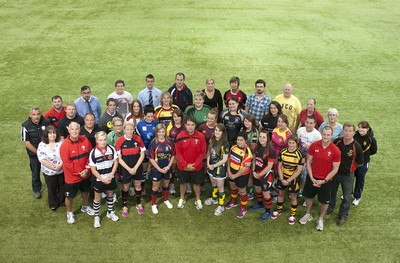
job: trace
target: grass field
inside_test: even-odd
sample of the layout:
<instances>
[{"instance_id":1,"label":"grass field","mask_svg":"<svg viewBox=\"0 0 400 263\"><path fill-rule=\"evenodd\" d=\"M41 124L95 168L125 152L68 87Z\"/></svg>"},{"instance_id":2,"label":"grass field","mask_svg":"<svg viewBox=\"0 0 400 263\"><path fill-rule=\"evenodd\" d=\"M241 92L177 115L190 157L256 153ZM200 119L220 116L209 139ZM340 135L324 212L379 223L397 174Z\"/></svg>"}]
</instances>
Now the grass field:
<instances>
[{"instance_id":1,"label":"grass field","mask_svg":"<svg viewBox=\"0 0 400 263\"><path fill-rule=\"evenodd\" d=\"M397 85L400 81L399 45L400 35L400 2L391 0L379 1L204 1L5 1L0 1L0 93L2 127L0 145L1 164L0 179L1 206L0 221L0 262L58 262L109 261L156 262L284 262L400 262L400 225L396 217L400 214L398 163L400 143L396 134L400 128L398 115L400 96ZM204 88L206 77L213 76L216 80L216 86L222 91L228 90L230 77L234 75L241 77L241 88L249 94L254 92L254 81L259 78L267 80L267 94L273 97L280 93L284 83L291 82L294 86L294 93L304 105L308 97L316 97L318 109L324 113L330 107L336 107L340 112L339 122L367 120L372 124L379 146L378 154L373 157L360 206L351 208L348 222L342 228L335 225L335 213L327 217L324 232L316 232L314 224L288 226L286 219L289 213L287 204L283 217L263 224L258 221L259 214L249 212L242 221L235 218L235 211L228 211L218 218L212 216L214 208L206 207L201 213L195 209L192 195L184 210L168 210L161 205L158 216L151 215L148 196L145 201L146 213L142 216L135 214L116 223L102 219L102 228L94 230L92 217L77 214L77 224L67 225L64 207L53 213L47 208L47 197L37 200L32 199L28 158L19 137L20 125L26 119L30 106L39 106L44 110L50 107L50 98L58 93L66 101L77 99L81 85L90 85L94 94L104 103L116 79L124 79L128 90L135 96L144 87L146 74L151 73L156 77L156 86L165 91L174 81L174 74L179 71L185 72L188 86L194 91ZM74 207L77 213L80 201L76 197ZM298 215L303 216L304 208L299 207ZM102 218L105 210L102 205Z\"/></svg>"}]
</instances>

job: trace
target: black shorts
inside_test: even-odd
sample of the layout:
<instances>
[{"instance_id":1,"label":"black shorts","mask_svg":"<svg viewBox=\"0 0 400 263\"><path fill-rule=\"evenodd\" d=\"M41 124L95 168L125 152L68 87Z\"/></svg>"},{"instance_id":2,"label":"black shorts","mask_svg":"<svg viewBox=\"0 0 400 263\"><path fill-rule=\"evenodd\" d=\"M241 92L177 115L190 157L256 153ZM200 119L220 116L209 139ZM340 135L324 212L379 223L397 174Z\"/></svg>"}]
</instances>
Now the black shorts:
<instances>
[{"instance_id":1,"label":"black shorts","mask_svg":"<svg viewBox=\"0 0 400 263\"><path fill-rule=\"evenodd\" d=\"M92 182L92 187L94 191L98 193L102 193L107 190L115 190L117 187L115 177L114 177L110 183L111 184L105 184L97 179L94 175L93 177Z\"/></svg>"},{"instance_id":2,"label":"black shorts","mask_svg":"<svg viewBox=\"0 0 400 263\"><path fill-rule=\"evenodd\" d=\"M271 171L269 172L261 178L260 179L256 179L253 175L253 184L256 186L261 186L262 191L264 192L271 191L274 189L273 186L273 172Z\"/></svg>"},{"instance_id":3,"label":"black shorts","mask_svg":"<svg viewBox=\"0 0 400 263\"><path fill-rule=\"evenodd\" d=\"M318 201L322 204L329 204L331 197L332 181L329 181L318 188L313 186L311 179L307 175L306 181L304 186L303 195L306 198L314 198L318 193Z\"/></svg>"},{"instance_id":4,"label":"black shorts","mask_svg":"<svg viewBox=\"0 0 400 263\"><path fill-rule=\"evenodd\" d=\"M277 180L276 188L279 190L284 190L288 189L288 192L291 193L295 193L299 192L300 188L299 179L297 176L297 178L291 181L289 185L285 186L284 186L280 180ZM290 177L286 178L284 177L285 180L289 178Z\"/></svg>"},{"instance_id":5,"label":"black shorts","mask_svg":"<svg viewBox=\"0 0 400 263\"><path fill-rule=\"evenodd\" d=\"M129 184L132 180L136 180L141 181L144 179L144 176L142 172L142 169L138 169L135 175L132 175L125 171L122 173L121 173L119 181L123 184Z\"/></svg>"},{"instance_id":6,"label":"black shorts","mask_svg":"<svg viewBox=\"0 0 400 263\"><path fill-rule=\"evenodd\" d=\"M184 171L177 169L176 173L178 180L178 181L181 185L183 183L200 184L203 182L204 178L204 174L203 169L202 169L198 171Z\"/></svg>"},{"instance_id":7,"label":"black shorts","mask_svg":"<svg viewBox=\"0 0 400 263\"><path fill-rule=\"evenodd\" d=\"M155 181L157 182L163 180L170 180L171 176L171 169L165 174L162 173L157 170L153 169L150 172L150 177L151 181Z\"/></svg>"},{"instance_id":8,"label":"black shorts","mask_svg":"<svg viewBox=\"0 0 400 263\"><path fill-rule=\"evenodd\" d=\"M248 175L243 175L238 177L233 180L229 178L230 183L231 182L234 182L237 188L246 188L248 183L250 174L246 174Z\"/></svg>"},{"instance_id":9,"label":"black shorts","mask_svg":"<svg viewBox=\"0 0 400 263\"><path fill-rule=\"evenodd\" d=\"M77 194L79 189L82 192L89 192L91 187L91 179L90 177L88 178L76 183L70 184L65 183L64 186L64 192L66 197L69 198L74 198Z\"/></svg>"}]
</instances>

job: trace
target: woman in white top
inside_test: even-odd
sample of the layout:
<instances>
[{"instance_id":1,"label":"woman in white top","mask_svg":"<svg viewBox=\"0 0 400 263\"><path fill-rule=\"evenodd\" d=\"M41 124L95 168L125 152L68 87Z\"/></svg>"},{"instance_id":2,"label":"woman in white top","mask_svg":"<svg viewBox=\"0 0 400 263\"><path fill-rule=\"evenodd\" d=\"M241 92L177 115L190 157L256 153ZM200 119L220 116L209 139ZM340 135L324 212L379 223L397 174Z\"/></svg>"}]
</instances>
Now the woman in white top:
<instances>
[{"instance_id":1,"label":"woman in white top","mask_svg":"<svg viewBox=\"0 0 400 263\"><path fill-rule=\"evenodd\" d=\"M64 183L64 179L63 166L62 161L60 155L60 149L62 142L56 128L50 124L45 130L42 135L42 142L39 143L37 151L37 155L39 160L41 164L41 169L43 173L48 190L48 199L49 207L52 211L56 211L56 210L60 205L64 205L64 194L62 190Z\"/></svg>"}]
</instances>

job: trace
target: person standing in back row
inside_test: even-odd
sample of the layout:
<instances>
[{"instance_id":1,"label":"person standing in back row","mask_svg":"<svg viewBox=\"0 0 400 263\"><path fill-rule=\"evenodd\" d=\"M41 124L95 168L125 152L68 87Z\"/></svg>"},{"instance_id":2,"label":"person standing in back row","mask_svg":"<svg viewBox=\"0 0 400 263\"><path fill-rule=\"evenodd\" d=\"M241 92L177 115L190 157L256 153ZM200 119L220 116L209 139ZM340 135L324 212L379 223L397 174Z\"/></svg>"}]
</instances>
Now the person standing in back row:
<instances>
[{"instance_id":1,"label":"person standing in back row","mask_svg":"<svg viewBox=\"0 0 400 263\"><path fill-rule=\"evenodd\" d=\"M246 112L254 116L257 126L265 114L269 112L269 106L271 102L271 98L265 93L266 83L263 79L258 79L255 83L256 92L251 94L248 98L245 104L245 108Z\"/></svg>"},{"instance_id":2,"label":"person standing in back row","mask_svg":"<svg viewBox=\"0 0 400 263\"><path fill-rule=\"evenodd\" d=\"M154 108L160 105L161 96L163 92L155 87L154 86L155 79L152 74L148 74L146 77L146 88L145 88L139 92L138 96L138 100L139 100L143 108L147 106L147 105L151 105Z\"/></svg>"},{"instance_id":3,"label":"person standing in back row","mask_svg":"<svg viewBox=\"0 0 400 263\"><path fill-rule=\"evenodd\" d=\"M85 85L81 87L81 97L75 100L76 110L77 114L84 118L87 113L92 113L95 117L95 123L98 124L98 121L102 113L102 110L100 102L98 98L94 96L90 95L92 94L91 89L90 87Z\"/></svg>"},{"instance_id":4,"label":"person standing in back row","mask_svg":"<svg viewBox=\"0 0 400 263\"><path fill-rule=\"evenodd\" d=\"M171 95L173 100L173 104L177 105L181 110L182 112L186 112L185 111L188 106L193 104L193 95L190 89L186 86L185 81L185 77L184 73L180 72L178 72L175 77L175 84L168 89L168 91Z\"/></svg>"},{"instance_id":5,"label":"person standing in back row","mask_svg":"<svg viewBox=\"0 0 400 263\"><path fill-rule=\"evenodd\" d=\"M291 133L295 134L298 128L300 120L301 104L299 100L296 96L292 95L293 89L292 84L288 83L283 87L283 94L276 96L274 100L279 102L281 104L282 108L282 113L286 115L288 118L289 123L288 128L293 132Z\"/></svg>"},{"instance_id":6,"label":"person standing in back row","mask_svg":"<svg viewBox=\"0 0 400 263\"><path fill-rule=\"evenodd\" d=\"M247 100L247 95L243 91L239 89L240 85L240 81L239 77L233 76L230 80L230 90L226 91L223 98L225 102L225 105L228 109L229 105L229 101L233 98L237 100L239 104L239 109L245 110L245 104Z\"/></svg>"}]
</instances>

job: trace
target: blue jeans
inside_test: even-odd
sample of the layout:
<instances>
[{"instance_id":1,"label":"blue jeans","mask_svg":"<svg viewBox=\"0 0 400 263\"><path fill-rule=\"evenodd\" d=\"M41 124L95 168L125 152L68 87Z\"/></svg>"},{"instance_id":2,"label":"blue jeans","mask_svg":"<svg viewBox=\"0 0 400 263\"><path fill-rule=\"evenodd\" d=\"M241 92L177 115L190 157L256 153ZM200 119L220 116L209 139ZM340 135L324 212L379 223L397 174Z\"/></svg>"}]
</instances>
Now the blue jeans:
<instances>
[{"instance_id":1,"label":"blue jeans","mask_svg":"<svg viewBox=\"0 0 400 263\"><path fill-rule=\"evenodd\" d=\"M362 166L357 168L354 173L355 177L355 181L354 196L355 199L360 199L364 187L365 177L366 174L369 168L369 163L367 163Z\"/></svg>"},{"instance_id":2,"label":"blue jeans","mask_svg":"<svg viewBox=\"0 0 400 263\"><path fill-rule=\"evenodd\" d=\"M333 179L333 184L331 194L331 198L328 211L329 210L333 211L335 207L336 203L337 192L339 187L339 183L342 187L343 199L341 202L338 215L340 216L338 217L343 217L347 218L349 213L352 195L352 191L354 182L354 173L351 173L347 175L336 174Z\"/></svg>"}]
</instances>

